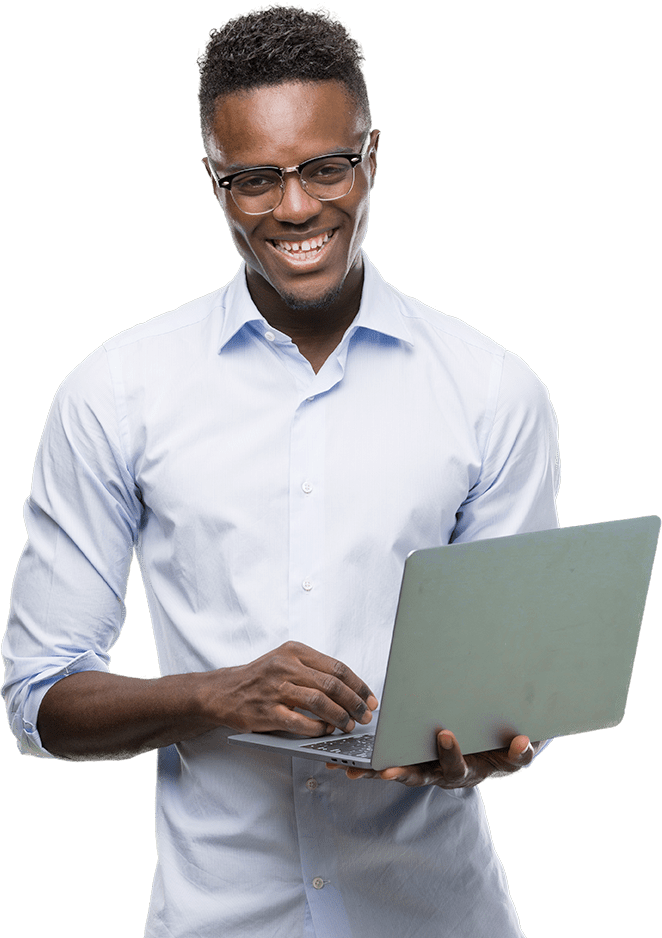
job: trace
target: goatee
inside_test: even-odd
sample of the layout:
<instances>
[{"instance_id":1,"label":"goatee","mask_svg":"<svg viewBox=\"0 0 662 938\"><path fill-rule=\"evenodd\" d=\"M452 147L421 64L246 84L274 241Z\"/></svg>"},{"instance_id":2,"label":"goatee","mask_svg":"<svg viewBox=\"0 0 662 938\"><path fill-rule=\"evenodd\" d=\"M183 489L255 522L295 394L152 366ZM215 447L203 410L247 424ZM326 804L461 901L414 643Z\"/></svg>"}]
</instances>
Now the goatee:
<instances>
[{"instance_id":1,"label":"goatee","mask_svg":"<svg viewBox=\"0 0 662 938\"><path fill-rule=\"evenodd\" d=\"M325 310L334 304L340 295L342 290L343 285L342 283L332 288L325 294L315 300L304 300L293 295L281 294L281 298L291 310L295 311L316 310Z\"/></svg>"}]
</instances>

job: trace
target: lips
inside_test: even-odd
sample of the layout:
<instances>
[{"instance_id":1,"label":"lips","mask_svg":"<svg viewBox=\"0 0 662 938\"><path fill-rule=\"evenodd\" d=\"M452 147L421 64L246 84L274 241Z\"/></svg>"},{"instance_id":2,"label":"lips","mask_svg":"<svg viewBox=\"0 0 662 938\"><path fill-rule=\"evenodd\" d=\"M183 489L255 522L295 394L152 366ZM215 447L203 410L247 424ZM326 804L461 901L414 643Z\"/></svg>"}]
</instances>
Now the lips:
<instances>
[{"instance_id":1,"label":"lips","mask_svg":"<svg viewBox=\"0 0 662 938\"><path fill-rule=\"evenodd\" d=\"M332 238L334 234L335 229L331 229L312 238L299 241L290 241L282 239L272 239L270 243L274 246L277 251L291 260L298 263L305 263L316 259L324 253L325 247Z\"/></svg>"}]
</instances>

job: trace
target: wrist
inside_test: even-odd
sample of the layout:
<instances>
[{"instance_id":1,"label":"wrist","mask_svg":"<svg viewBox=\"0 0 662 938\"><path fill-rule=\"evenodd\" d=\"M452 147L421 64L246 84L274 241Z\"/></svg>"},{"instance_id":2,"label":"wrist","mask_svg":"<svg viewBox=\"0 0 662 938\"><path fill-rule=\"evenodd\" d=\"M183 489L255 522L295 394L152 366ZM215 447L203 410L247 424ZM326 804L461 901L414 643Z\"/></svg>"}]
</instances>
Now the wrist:
<instances>
[{"instance_id":1,"label":"wrist","mask_svg":"<svg viewBox=\"0 0 662 938\"><path fill-rule=\"evenodd\" d=\"M236 722L233 703L233 694L230 688L230 675L234 668L221 668L210 671L198 672L188 675L193 679L191 685L191 703L192 713L198 724L205 727L202 732L222 727L236 728Z\"/></svg>"}]
</instances>

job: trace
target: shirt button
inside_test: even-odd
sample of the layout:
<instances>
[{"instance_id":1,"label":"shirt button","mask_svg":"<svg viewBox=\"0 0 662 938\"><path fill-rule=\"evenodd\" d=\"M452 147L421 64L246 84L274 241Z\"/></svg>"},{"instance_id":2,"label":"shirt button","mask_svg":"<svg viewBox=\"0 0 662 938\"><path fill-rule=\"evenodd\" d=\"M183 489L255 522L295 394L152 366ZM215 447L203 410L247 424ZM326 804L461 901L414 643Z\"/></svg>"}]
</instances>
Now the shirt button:
<instances>
[{"instance_id":1,"label":"shirt button","mask_svg":"<svg viewBox=\"0 0 662 938\"><path fill-rule=\"evenodd\" d=\"M308 403L309 402L311 402L315 400L315 396L311 396L307 398Z\"/></svg>"},{"instance_id":2,"label":"shirt button","mask_svg":"<svg viewBox=\"0 0 662 938\"><path fill-rule=\"evenodd\" d=\"M310 482L306 481L302 484L302 490L307 494L311 493L313 490L313 486Z\"/></svg>"},{"instance_id":3,"label":"shirt button","mask_svg":"<svg viewBox=\"0 0 662 938\"><path fill-rule=\"evenodd\" d=\"M315 877L312 881L312 885L313 885L315 889L322 889L324 885L324 880L320 877Z\"/></svg>"},{"instance_id":4,"label":"shirt button","mask_svg":"<svg viewBox=\"0 0 662 938\"><path fill-rule=\"evenodd\" d=\"M273 342L275 339L275 334L271 331L266 331L265 333L265 337L269 342Z\"/></svg>"},{"instance_id":5,"label":"shirt button","mask_svg":"<svg viewBox=\"0 0 662 938\"><path fill-rule=\"evenodd\" d=\"M308 591L312 590L313 586L312 582L308 579L306 579L302 582L302 586L304 590Z\"/></svg>"},{"instance_id":6,"label":"shirt button","mask_svg":"<svg viewBox=\"0 0 662 938\"><path fill-rule=\"evenodd\" d=\"M306 786L310 791L314 791L318 787L318 783L316 779L312 778L309 778L306 782Z\"/></svg>"}]
</instances>

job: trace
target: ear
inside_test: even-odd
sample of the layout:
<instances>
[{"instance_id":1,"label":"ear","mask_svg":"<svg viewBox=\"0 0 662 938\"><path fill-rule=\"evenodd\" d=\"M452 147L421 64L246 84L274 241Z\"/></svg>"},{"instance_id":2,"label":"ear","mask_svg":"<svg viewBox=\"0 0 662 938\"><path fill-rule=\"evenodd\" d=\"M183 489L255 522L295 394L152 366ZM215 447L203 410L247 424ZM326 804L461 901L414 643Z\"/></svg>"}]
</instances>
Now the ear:
<instances>
[{"instance_id":1,"label":"ear","mask_svg":"<svg viewBox=\"0 0 662 938\"><path fill-rule=\"evenodd\" d=\"M377 168L377 152L380 136L380 130L373 130L371 133L371 141L368 153L368 158L370 166L371 176L370 186L373 187Z\"/></svg>"},{"instance_id":2,"label":"ear","mask_svg":"<svg viewBox=\"0 0 662 938\"><path fill-rule=\"evenodd\" d=\"M209 160L206 155L202 160L203 163L212 183L213 191L216 198L218 198L217 186L213 176L211 172L209 164Z\"/></svg>"},{"instance_id":3,"label":"ear","mask_svg":"<svg viewBox=\"0 0 662 938\"><path fill-rule=\"evenodd\" d=\"M203 165L207 171L207 174L211 180L213 186L214 178L211 173L211 169L209 167L209 160L204 155L200 161Z\"/></svg>"}]
</instances>

